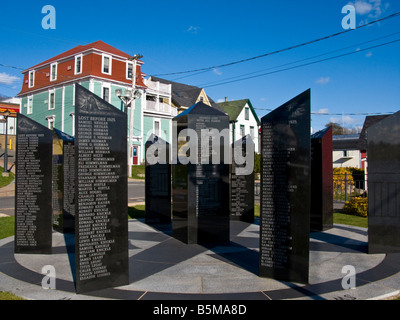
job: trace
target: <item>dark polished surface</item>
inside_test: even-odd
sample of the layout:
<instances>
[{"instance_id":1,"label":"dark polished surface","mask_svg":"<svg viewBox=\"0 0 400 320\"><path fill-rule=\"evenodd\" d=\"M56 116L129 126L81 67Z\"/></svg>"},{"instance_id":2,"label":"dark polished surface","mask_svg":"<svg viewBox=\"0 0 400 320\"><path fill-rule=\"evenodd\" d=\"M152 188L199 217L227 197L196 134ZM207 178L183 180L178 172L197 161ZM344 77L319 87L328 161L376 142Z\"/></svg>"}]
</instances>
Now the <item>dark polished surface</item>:
<instances>
[{"instance_id":1,"label":"dark polished surface","mask_svg":"<svg viewBox=\"0 0 400 320\"><path fill-rule=\"evenodd\" d=\"M75 141L76 195L76 239L75 243L76 259L76 289L78 293L129 284L128 248L127 205L127 115L114 107L84 88L76 84L76 110L75 119L76 137Z\"/></svg>"},{"instance_id":2,"label":"dark polished surface","mask_svg":"<svg viewBox=\"0 0 400 320\"><path fill-rule=\"evenodd\" d=\"M259 274L263 277L269 277L280 280L308 283L309 265L310 200L310 178L311 174L310 163L310 90L308 90L273 111L261 119L262 124L261 173L260 246L260 263Z\"/></svg>"},{"instance_id":3,"label":"dark polished surface","mask_svg":"<svg viewBox=\"0 0 400 320\"><path fill-rule=\"evenodd\" d=\"M52 250L52 171L52 140L53 132L40 124L21 114L17 115L17 135L15 201L15 253L27 253L50 254Z\"/></svg>"},{"instance_id":4,"label":"dark polished surface","mask_svg":"<svg viewBox=\"0 0 400 320\"><path fill-rule=\"evenodd\" d=\"M368 128L367 136L368 144L368 220L369 253L389 253L400 252L400 111Z\"/></svg>"},{"instance_id":5,"label":"dark polished surface","mask_svg":"<svg viewBox=\"0 0 400 320\"><path fill-rule=\"evenodd\" d=\"M173 236L180 241L191 244L204 243L216 243L229 242L229 164L224 162L223 155L225 150L221 138L217 143L221 153L220 164L211 164L212 153L207 157L203 152L198 152L195 159L195 163L183 164L179 163L172 165L173 224ZM183 129L191 129L197 132L197 143L200 149L201 143L201 129L216 129L220 132L229 128L229 119L227 115L200 102L173 119L177 126L178 135ZM179 150L182 145L182 141L177 140ZM210 164L201 164L202 160L208 160ZM193 148L189 152L197 152L197 148Z\"/></svg>"},{"instance_id":6,"label":"dark polished surface","mask_svg":"<svg viewBox=\"0 0 400 320\"><path fill-rule=\"evenodd\" d=\"M169 162L170 156L170 146L166 141L152 134L145 144L146 157L145 174L145 207L146 213L145 220L147 224L158 223L171 223L171 166ZM155 164L150 164L148 156L150 157L154 154L158 159L150 162ZM148 148L155 148L152 150Z\"/></svg>"},{"instance_id":7,"label":"dark polished surface","mask_svg":"<svg viewBox=\"0 0 400 320\"><path fill-rule=\"evenodd\" d=\"M75 228L75 193L74 188L75 180L75 163L74 158L75 154L74 143L74 137L68 135L54 128L53 139L53 178L53 184L52 188L53 192L53 229L59 232L64 233L74 232Z\"/></svg>"},{"instance_id":8,"label":"dark polished surface","mask_svg":"<svg viewBox=\"0 0 400 320\"><path fill-rule=\"evenodd\" d=\"M233 159L231 169L231 184L230 188L231 192L231 201L230 205L231 209L230 218L233 220L239 220L244 222L253 223L254 221L254 170L252 170L252 173L248 175L241 175L237 174L237 168L243 167L243 165L238 165ZM235 142L241 144L242 144L242 154L245 154L246 150L252 150L254 153L254 143L249 135L248 135Z\"/></svg>"},{"instance_id":9,"label":"dark polished surface","mask_svg":"<svg viewBox=\"0 0 400 320\"><path fill-rule=\"evenodd\" d=\"M311 191L312 197L310 219L310 226L312 231L323 231L333 227L333 182L332 159L332 149L333 145L332 138L332 126L316 133L311 136Z\"/></svg>"}]
</instances>

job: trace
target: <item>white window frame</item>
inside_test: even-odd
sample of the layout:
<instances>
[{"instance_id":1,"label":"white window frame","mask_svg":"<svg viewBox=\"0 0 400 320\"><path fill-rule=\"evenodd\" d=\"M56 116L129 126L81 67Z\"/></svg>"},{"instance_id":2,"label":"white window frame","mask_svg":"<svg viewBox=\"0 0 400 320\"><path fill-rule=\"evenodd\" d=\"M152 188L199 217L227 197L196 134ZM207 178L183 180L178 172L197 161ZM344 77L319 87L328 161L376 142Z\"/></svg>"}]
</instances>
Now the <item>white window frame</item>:
<instances>
[{"instance_id":1,"label":"white window frame","mask_svg":"<svg viewBox=\"0 0 400 320\"><path fill-rule=\"evenodd\" d=\"M103 54L102 55L102 67L101 72L104 74L111 75L112 73L112 57L111 55ZM104 70L104 66L105 58L108 58L109 60L109 72L105 72Z\"/></svg>"},{"instance_id":2,"label":"white window frame","mask_svg":"<svg viewBox=\"0 0 400 320\"><path fill-rule=\"evenodd\" d=\"M255 128L254 126L250 126L250 136L253 141L255 140Z\"/></svg>"},{"instance_id":3,"label":"white window frame","mask_svg":"<svg viewBox=\"0 0 400 320\"><path fill-rule=\"evenodd\" d=\"M49 90L48 101L48 110L54 110L55 108L55 90L53 89L51 90ZM53 106L51 106L51 96L52 94L54 98L53 102Z\"/></svg>"},{"instance_id":4,"label":"white window frame","mask_svg":"<svg viewBox=\"0 0 400 320\"><path fill-rule=\"evenodd\" d=\"M72 118L72 136L75 136L75 112L71 112L70 115Z\"/></svg>"},{"instance_id":5,"label":"white window frame","mask_svg":"<svg viewBox=\"0 0 400 320\"><path fill-rule=\"evenodd\" d=\"M48 129L53 129L55 126L55 115L53 115L46 117L46 118L48 122ZM52 127L51 125L52 123Z\"/></svg>"},{"instance_id":6,"label":"white window frame","mask_svg":"<svg viewBox=\"0 0 400 320\"><path fill-rule=\"evenodd\" d=\"M75 57L74 69L74 73L75 75L80 74L82 73L83 65L83 55L81 54L77 55ZM77 68L77 62L80 57L80 70L78 73Z\"/></svg>"},{"instance_id":7,"label":"white window frame","mask_svg":"<svg viewBox=\"0 0 400 320\"><path fill-rule=\"evenodd\" d=\"M50 81L56 81L57 79L57 72L58 68L58 64L57 62L55 63L50 64ZM54 78L53 75L53 67L55 67L54 74Z\"/></svg>"},{"instance_id":8,"label":"white window frame","mask_svg":"<svg viewBox=\"0 0 400 320\"><path fill-rule=\"evenodd\" d=\"M35 70L33 70L28 72L28 86L29 88L33 88L35 84Z\"/></svg>"},{"instance_id":9,"label":"white window frame","mask_svg":"<svg viewBox=\"0 0 400 320\"><path fill-rule=\"evenodd\" d=\"M250 120L250 109L249 107L245 107L245 116L244 114L245 120Z\"/></svg>"},{"instance_id":10,"label":"white window frame","mask_svg":"<svg viewBox=\"0 0 400 320\"><path fill-rule=\"evenodd\" d=\"M247 134L244 133L246 132L245 129L245 125L240 125L240 133L241 137L243 137Z\"/></svg>"},{"instance_id":11,"label":"white window frame","mask_svg":"<svg viewBox=\"0 0 400 320\"><path fill-rule=\"evenodd\" d=\"M133 75L134 71L133 73L134 69L133 71L134 65L135 64L129 61L126 61L126 79L128 80L132 80ZM132 67L132 74L130 78L129 76L129 72L128 72L130 64Z\"/></svg>"},{"instance_id":12,"label":"white window frame","mask_svg":"<svg viewBox=\"0 0 400 320\"><path fill-rule=\"evenodd\" d=\"M33 112L33 95L29 96L27 98L27 114L32 114Z\"/></svg>"},{"instance_id":13,"label":"white window frame","mask_svg":"<svg viewBox=\"0 0 400 320\"><path fill-rule=\"evenodd\" d=\"M102 97L101 95L102 99L103 99L107 102L110 103L111 99L111 85L108 83L103 83L102 86L102 93L101 91ZM105 99L104 98L104 89L107 88L108 90L108 101Z\"/></svg>"}]
</instances>

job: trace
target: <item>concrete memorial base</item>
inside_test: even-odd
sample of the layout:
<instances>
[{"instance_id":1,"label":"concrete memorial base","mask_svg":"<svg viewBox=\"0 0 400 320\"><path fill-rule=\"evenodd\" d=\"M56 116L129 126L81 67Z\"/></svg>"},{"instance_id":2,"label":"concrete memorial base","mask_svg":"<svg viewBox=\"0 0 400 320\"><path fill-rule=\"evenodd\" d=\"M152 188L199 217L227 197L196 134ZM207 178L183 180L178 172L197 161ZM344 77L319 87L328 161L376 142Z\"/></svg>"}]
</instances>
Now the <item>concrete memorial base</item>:
<instances>
[{"instance_id":1,"label":"concrete memorial base","mask_svg":"<svg viewBox=\"0 0 400 320\"><path fill-rule=\"evenodd\" d=\"M310 268L308 285L281 281L258 277L258 239L259 225L235 221L231 221L231 240L230 244L209 248L195 244L187 245L171 237L171 224L161 224L156 227L147 225L141 220L129 220L129 259L130 277L128 285L80 294L75 293L73 267L74 245L74 237L70 234L53 233L53 255L33 255L13 254L14 237L0 240L0 291L8 291L29 299L69 299L80 300L91 299L162 300L183 300L190 299L213 300L254 300L311 299L346 300L383 298L399 293L400 273L400 254L367 254L367 229L338 225L327 231L310 233ZM47 265L54 266L56 274L55 289L44 290L41 285L45 276L42 272L42 268ZM343 289L342 282L347 273L342 273L342 268L347 265L353 265L356 271L356 289Z\"/></svg>"}]
</instances>

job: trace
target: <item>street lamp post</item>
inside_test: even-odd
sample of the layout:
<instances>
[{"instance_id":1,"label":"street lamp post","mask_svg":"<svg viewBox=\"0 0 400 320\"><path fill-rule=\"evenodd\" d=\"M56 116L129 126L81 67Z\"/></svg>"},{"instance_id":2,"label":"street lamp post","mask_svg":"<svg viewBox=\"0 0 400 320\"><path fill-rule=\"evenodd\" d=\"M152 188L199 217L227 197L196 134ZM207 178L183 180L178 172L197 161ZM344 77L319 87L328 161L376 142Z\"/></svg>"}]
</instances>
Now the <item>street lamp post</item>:
<instances>
[{"instance_id":1,"label":"street lamp post","mask_svg":"<svg viewBox=\"0 0 400 320\"><path fill-rule=\"evenodd\" d=\"M4 162L4 171L5 175L8 175L8 156L7 149L8 131L8 121L7 121L10 114L10 111L7 109L3 114L3 116L5 120L5 145Z\"/></svg>"},{"instance_id":2,"label":"street lamp post","mask_svg":"<svg viewBox=\"0 0 400 320\"><path fill-rule=\"evenodd\" d=\"M122 95L122 89L118 89L114 92L120 99L124 104L125 109L125 113L127 113L128 107L130 104L129 127L128 151L128 177L132 177L132 164L133 160L132 155L133 130L133 124L134 116L133 116L135 105L135 99L140 97L141 95L140 91L136 89L136 66L137 60L143 57L142 55L135 55L128 60L133 61L132 72L132 90L125 90L124 95Z\"/></svg>"}]
</instances>

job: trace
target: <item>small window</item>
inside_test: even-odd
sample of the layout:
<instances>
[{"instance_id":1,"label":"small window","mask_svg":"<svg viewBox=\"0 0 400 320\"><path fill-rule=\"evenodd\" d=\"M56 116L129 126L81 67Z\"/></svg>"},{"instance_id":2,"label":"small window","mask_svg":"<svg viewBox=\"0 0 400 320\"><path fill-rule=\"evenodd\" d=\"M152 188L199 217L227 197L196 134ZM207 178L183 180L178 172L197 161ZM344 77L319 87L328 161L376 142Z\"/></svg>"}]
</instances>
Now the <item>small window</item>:
<instances>
[{"instance_id":1,"label":"small window","mask_svg":"<svg viewBox=\"0 0 400 320\"><path fill-rule=\"evenodd\" d=\"M132 80L133 68L133 63L127 62L126 65L126 78L130 80Z\"/></svg>"},{"instance_id":2,"label":"small window","mask_svg":"<svg viewBox=\"0 0 400 320\"><path fill-rule=\"evenodd\" d=\"M110 89L107 87L103 87L103 99L108 102L109 102L110 95L109 92L110 94Z\"/></svg>"},{"instance_id":3,"label":"small window","mask_svg":"<svg viewBox=\"0 0 400 320\"><path fill-rule=\"evenodd\" d=\"M50 91L49 94L49 98L48 109L51 110L55 109L55 95L54 91Z\"/></svg>"},{"instance_id":4,"label":"small window","mask_svg":"<svg viewBox=\"0 0 400 320\"><path fill-rule=\"evenodd\" d=\"M160 134L160 122L158 121L154 121L154 134L157 136L161 135Z\"/></svg>"},{"instance_id":5,"label":"small window","mask_svg":"<svg viewBox=\"0 0 400 320\"><path fill-rule=\"evenodd\" d=\"M252 126L250 126L250 135L253 140L254 140L254 127Z\"/></svg>"},{"instance_id":6,"label":"small window","mask_svg":"<svg viewBox=\"0 0 400 320\"><path fill-rule=\"evenodd\" d=\"M55 116L51 116L47 117L48 124L48 128L52 130L54 128L55 122Z\"/></svg>"},{"instance_id":7,"label":"small window","mask_svg":"<svg viewBox=\"0 0 400 320\"><path fill-rule=\"evenodd\" d=\"M240 133L243 138L245 135L245 126L244 125L240 125Z\"/></svg>"},{"instance_id":8,"label":"small window","mask_svg":"<svg viewBox=\"0 0 400 320\"><path fill-rule=\"evenodd\" d=\"M348 157L349 155L347 150L343 150L343 157Z\"/></svg>"},{"instance_id":9,"label":"small window","mask_svg":"<svg viewBox=\"0 0 400 320\"><path fill-rule=\"evenodd\" d=\"M33 110L33 98L32 96L28 96L27 101L27 114L32 114Z\"/></svg>"},{"instance_id":10,"label":"small window","mask_svg":"<svg viewBox=\"0 0 400 320\"><path fill-rule=\"evenodd\" d=\"M30 88L34 87L35 73L35 71L29 71L28 78L29 76L28 83L28 87Z\"/></svg>"},{"instance_id":11,"label":"small window","mask_svg":"<svg viewBox=\"0 0 400 320\"><path fill-rule=\"evenodd\" d=\"M79 56L75 56L75 74L79 74L82 73L82 55L77 55Z\"/></svg>"},{"instance_id":12,"label":"small window","mask_svg":"<svg viewBox=\"0 0 400 320\"><path fill-rule=\"evenodd\" d=\"M103 55L102 68L102 73L109 74L111 74L112 60L111 56L107 55Z\"/></svg>"},{"instance_id":13,"label":"small window","mask_svg":"<svg viewBox=\"0 0 400 320\"><path fill-rule=\"evenodd\" d=\"M249 120L249 109L247 106L245 109L245 120Z\"/></svg>"},{"instance_id":14,"label":"small window","mask_svg":"<svg viewBox=\"0 0 400 320\"><path fill-rule=\"evenodd\" d=\"M50 65L50 81L54 81L57 80L57 63L54 63Z\"/></svg>"}]
</instances>

